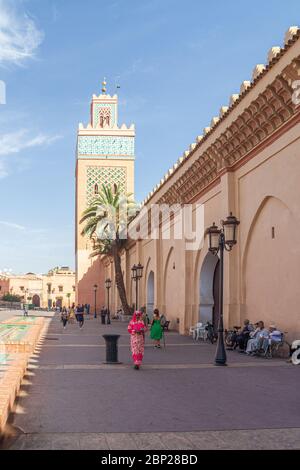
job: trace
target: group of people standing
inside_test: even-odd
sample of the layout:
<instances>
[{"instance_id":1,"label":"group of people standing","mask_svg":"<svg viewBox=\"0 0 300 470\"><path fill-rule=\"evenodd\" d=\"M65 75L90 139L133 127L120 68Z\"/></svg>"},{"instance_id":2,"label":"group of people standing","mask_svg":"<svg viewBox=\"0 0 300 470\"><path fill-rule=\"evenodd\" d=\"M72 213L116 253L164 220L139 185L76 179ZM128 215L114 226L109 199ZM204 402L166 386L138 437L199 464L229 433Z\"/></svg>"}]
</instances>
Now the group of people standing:
<instances>
[{"instance_id":1,"label":"group of people standing","mask_svg":"<svg viewBox=\"0 0 300 470\"><path fill-rule=\"evenodd\" d=\"M132 357L134 364L134 368L138 370L142 362L144 354L145 340L145 334L148 329L149 324L150 326L150 337L154 342L154 348L161 348L160 342L164 334L163 329L166 319L164 315L160 315L159 310L155 309L153 313L153 318L151 323L146 313L139 311L135 311L131 320L128 326L128 331L130 335L130 340Z\"/></svg>"}]
</instances>

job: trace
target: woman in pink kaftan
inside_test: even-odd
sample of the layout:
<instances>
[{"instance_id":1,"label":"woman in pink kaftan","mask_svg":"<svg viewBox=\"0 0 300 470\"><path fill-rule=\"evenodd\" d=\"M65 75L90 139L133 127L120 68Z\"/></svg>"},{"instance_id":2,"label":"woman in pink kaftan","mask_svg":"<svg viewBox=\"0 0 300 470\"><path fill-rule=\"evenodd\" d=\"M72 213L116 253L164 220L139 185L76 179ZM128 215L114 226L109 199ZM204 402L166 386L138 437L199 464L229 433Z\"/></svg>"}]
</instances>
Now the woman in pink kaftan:
<instances>
[{"instance_id":1,"label":"woman in pink kaftan","mask_svg":"<svg viewBox=\"0 0 300 470\"><path fill-rule=\"evenodd\" d=\"M131 351L135 369L139 369L143 359L144 351L145 336L146 326L142 320L142 312L138 311L135 311L131 320L128 326L128 331L131 336Z\"/></svg>"}]
</instances>

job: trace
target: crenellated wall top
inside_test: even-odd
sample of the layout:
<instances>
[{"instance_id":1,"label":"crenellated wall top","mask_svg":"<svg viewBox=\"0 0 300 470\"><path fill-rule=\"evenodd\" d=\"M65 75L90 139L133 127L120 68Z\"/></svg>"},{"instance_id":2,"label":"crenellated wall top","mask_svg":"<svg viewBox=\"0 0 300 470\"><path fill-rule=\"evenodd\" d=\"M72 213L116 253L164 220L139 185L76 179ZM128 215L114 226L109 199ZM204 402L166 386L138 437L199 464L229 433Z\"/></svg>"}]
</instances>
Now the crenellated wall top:
<instances>
[{"instance_id":1,"label":"crenellated wall top","mask_svg":"<svg viewBox=\"0 0 300 470\"><path fill-rule=\"evenodd\" d=\"M300 108L292 102L293 88L293 82L300 79L300 28L293 26L286 32L283 47L274 47L269 50L267 64L259 64L254 67L251 81L243 81L240 88L240 93L231 95L229 105L220 107L219 116L213 117L210 123L183 154L144 200L142 204L162 202L172 204L178 201L178 194L183 203L188 202L219 178L220 174L231 169L235 164L243 159L256 147L296 114Z\"/></svg>"}]
</instances>

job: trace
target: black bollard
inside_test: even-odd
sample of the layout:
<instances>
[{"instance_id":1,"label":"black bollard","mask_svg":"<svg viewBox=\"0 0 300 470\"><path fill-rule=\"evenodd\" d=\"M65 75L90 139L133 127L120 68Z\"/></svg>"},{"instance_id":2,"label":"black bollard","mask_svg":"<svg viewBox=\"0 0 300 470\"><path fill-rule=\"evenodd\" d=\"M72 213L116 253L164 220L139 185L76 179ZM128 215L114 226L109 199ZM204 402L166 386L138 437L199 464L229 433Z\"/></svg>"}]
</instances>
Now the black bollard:
<instances>
[{"instance_id":1,"label":"black bollard","mask_svg":"<svg viewBox=\"0 0 300 470\"><path fill-rule=\"evenodd\" d=\"M118 340L120 336L121 335L113 334L107 334L103 335L104 339L105 339L106 345L106 362L104 363L111 364L121 364L118 360Z\"/></svg>"}]
</instances>

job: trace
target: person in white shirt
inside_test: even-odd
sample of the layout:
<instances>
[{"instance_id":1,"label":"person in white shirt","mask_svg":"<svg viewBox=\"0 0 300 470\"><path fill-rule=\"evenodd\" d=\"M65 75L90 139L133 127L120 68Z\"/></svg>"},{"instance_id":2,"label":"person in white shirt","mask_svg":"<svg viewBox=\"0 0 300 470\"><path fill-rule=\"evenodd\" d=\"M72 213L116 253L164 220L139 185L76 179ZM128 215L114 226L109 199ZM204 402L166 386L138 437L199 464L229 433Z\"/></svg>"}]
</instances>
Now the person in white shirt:
<instances>
[{"instance_id":1,"label":"person in white shirt","mask_svg":"<svg viewBox=\"0 0 300 470\"><path fill-rule=\"evenodd\" d=\"M273 344L280 343L282 340L282 331L278 330L275 324L271 324L269 327L268 331L268 335L262 339L261 344L261 348L266 352L268 348L269 344L271 347Z\"/></svg>"},{"instance_id":2,"label":"person in white shirt","mask_svg":"<svg viewBox=\"0 0 300 470\"><path fill-rule=\"evenodd\" d=\"M252 332L250 334L250 338L247 344L246 353L247 355L255 354L257 350L259 350L261 346L261 343L262 339L268 337L268 331L264 326L264 322L260 320L257 324L257 328Z\"/></svg>"}]
</instances>

